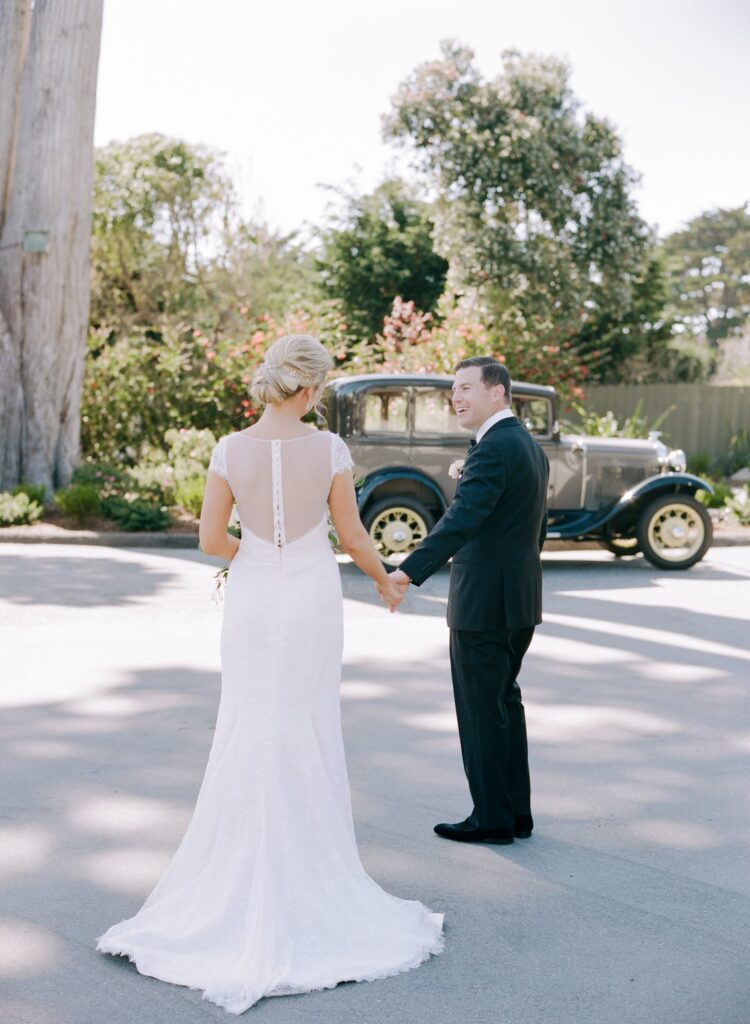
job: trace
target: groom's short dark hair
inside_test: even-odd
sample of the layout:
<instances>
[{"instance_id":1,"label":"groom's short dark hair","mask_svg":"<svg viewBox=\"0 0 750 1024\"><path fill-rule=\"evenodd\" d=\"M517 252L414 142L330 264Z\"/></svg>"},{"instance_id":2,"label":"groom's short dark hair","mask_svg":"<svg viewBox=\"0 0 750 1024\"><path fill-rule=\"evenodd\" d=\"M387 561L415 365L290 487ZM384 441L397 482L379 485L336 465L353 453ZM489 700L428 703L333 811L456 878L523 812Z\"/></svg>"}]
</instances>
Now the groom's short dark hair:
<instances>
[{"instance_id":1,"label":"groom's short dark hair","mask_svg":"<svg viewBox=\"0 0 750 1024\"><path fill-rule=\"evenodd\" d=\"M493 387L499 385L503 385L506 402L511 402L511 379L507 368L497 360L491 357L478 356L461 360L454 369L454 373L460 369L474 366L481 367L481 381L488 387Z\"/></svg>"}]
</instances>

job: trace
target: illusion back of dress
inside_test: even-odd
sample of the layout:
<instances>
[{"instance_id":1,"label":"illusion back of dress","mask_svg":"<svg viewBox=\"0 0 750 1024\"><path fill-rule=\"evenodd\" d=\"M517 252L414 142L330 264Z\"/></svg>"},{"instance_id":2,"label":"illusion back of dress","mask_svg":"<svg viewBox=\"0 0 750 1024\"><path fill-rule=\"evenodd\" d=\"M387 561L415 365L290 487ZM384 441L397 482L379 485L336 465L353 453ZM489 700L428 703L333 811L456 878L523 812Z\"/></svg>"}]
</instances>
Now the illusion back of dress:
<instances>
[{"instance_id":1,"label":"illusion back of dress","mask_svg":"<svg viewBox=\"0 0 750 1024\"><path fill-rule=\"evenodd\" d=\"M267 440L242 432L222 438L214 450L209 468L227 480L235 499L242 528L258 538L279 547L292 543L309 533L327 519L327 500L334 474L351 467L352 461L345 443L336 435L326 431L315 431L301 437L285 440Z\"/></svg>"}]
</instances>

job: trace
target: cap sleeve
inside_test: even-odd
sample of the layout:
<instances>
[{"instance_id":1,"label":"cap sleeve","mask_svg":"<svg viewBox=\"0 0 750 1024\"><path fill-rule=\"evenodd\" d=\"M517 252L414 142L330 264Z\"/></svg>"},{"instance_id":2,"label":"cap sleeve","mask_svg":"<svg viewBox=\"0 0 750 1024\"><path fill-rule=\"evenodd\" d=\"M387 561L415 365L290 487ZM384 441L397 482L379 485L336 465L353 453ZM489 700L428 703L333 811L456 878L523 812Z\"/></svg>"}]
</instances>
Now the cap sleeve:
<instances>
[{"instance_id":1,"label":"cap sleeve","mask_svg":"<svg viewBox=\"0 0 750 1024\"><path fill-rule=\"evenodd\" d=\"M347 445L339 435L332 433L332 455L331 459L332 465L332 477L344 471L353 469L353 461Z\"/></svg>"},{"instance_id":2,"label":"cap sleeve","mask_svg":"<svg viewBox=\"0 0 750 1024\"><path fill-rule=\"evenodd\" d=\"M226 457L226 445L227 437L223 436L213 448L209 463L208 470L215 473L226 481L227 480Z\"/></svg>"}]
</instances>

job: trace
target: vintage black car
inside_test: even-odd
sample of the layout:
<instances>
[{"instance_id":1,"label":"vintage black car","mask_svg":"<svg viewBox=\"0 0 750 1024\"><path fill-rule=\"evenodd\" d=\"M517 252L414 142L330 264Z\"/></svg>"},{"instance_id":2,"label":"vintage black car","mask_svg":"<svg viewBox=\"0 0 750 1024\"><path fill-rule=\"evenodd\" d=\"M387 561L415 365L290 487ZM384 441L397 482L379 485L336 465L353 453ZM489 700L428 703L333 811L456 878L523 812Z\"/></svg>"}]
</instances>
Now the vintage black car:
<instances>
[{"instance_id":1,"label":"vintage black car","mask_svg":"<svg viewBox=\"0 0 750 1024\"><path fill-rule=\"evenodd\" d=\"M711 517L695 495L712 489L704 480L685 472L686 460L682 450L671 451L653 433L647 441L560 433L554 387L513 382L513 411L544 448L550 463L548 539L595 540L617 556L643 553L650 562L661 569L684 569L700 561L712 542ZM451 376L373 374L335 378L327 386L324 403L328 427L345 438L355 463L360 514L386 565L395 567L424 538L451 501L458 481L449 474L451 463L465 457L470 436L459 425L451 404Z\"/></svg>"}]
</instances>

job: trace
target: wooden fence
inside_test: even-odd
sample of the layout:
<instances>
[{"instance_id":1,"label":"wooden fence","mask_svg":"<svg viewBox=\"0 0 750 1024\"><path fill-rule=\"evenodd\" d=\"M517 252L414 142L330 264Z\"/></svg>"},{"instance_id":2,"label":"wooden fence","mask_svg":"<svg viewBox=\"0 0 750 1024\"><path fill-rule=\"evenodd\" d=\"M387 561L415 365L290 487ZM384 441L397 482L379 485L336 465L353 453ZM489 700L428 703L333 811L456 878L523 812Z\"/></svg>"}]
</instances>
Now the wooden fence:
<instances>
[{"instance_id":1,"label":"wooden fence","mask_svg":"<svg viewBox=\"0 0 750 1024\"><path fill-rule=\"evenodd\" d=\"M602 414L611 410L620 421L633 413L641 401L640 413L651 425L669 406L676 406L660 426L665 443L684 449L688 454L705 453L712 455L721 455L726 453L730 439L740 430L750 431L750 387L709 385L701 383L680 384L614 385L591 385L586 387L584 404L587 409Z\"/></svg>"}]
</instances>

